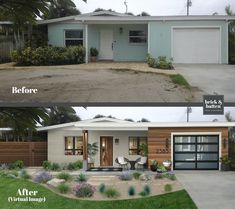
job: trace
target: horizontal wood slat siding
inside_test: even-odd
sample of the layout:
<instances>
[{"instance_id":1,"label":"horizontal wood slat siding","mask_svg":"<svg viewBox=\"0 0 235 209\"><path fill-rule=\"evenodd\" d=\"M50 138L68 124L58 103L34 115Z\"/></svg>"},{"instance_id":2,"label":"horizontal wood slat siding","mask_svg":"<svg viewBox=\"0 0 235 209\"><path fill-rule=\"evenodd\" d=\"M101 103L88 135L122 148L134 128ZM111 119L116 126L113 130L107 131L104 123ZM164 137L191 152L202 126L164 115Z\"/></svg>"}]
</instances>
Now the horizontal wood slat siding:
<instances>
[{"instance_id":1,"label":"horizontal wood slat siding","mask_svg":"<svg viewBox=\"0 0 235 209\"><path fill-rule=\"evenodd\" d=\"M0 142L0 163L12 163L16 161L17 160L22 160L26 166L42 166L42 162L47 159L47 142Z\"/></svg>"},{"instance_id":2,"label":"horizontal wood slat siding","mask_svg":"<svg viewBox=\"0 0 235 209\"><path fill-rule=\"evenodd\" d=\"M228 144L226 148L224 148L223 143L223 139L228 139L228 128L226 127L216 127L204 128L206 127L198 128L191 128L193 127L187 128L172 128L168 127L170 128L149 128L148 131L148 158L149 162L148 165L150 165L150 161L152 160L156 160L160 163L165 160L171 159L171 133L178 133L176 132L183 133L194 133L199 132L197 133L208 132L212 132L221 133L221 140L222 140L221 144L222 152L222 156L228 155ZM168 150L167 148L168 153L157 153L157 150L166 150L166 139L168 138L169 145L168 143Z\"/></svg>"}]
</instances>

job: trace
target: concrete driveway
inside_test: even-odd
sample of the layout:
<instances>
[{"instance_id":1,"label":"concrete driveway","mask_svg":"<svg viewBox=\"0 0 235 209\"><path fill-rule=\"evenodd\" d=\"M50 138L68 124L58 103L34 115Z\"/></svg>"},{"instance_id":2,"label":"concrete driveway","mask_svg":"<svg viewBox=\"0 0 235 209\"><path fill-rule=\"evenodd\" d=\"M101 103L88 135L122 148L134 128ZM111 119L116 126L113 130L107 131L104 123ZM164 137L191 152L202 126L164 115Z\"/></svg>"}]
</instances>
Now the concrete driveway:
<instances>
[{"instance_id":1,"label":"concrete driveway","mask_svg":"<svg viewBox=\"0 0 235 209\"><path fill-rule=\"evenodd\" d=\"M176 174L177 178L188 192L199 209L235 209L235 173L233 172L206 171L177 171Z\"/></svg>"},{"instance_id":2,"label":"concrete driveway","mask_svg":"<svg viewBox=\"0 0 235 209\"><path fill-rule=\"evenodd\" d=\"M234 95L235 84L234 80L235 76L235 65L229 65L201 64L176 64L174 66L177 72L183 75L191 85L197 87L202 90L204 94L220 94L225 96L225 101L230 102L234 102L235 100L235 93Z\"/></svg>"}]
</instances>

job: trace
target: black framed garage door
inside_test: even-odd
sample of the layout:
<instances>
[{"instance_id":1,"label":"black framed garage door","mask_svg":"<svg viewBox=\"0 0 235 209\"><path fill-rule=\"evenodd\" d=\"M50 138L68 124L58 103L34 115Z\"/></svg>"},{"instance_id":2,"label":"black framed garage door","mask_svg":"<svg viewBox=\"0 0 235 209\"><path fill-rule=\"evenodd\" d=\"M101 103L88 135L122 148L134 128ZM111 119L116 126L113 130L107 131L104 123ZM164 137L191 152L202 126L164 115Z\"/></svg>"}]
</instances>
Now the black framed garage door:
<instances>
[{"instance_id":1,"label":"black framed garage door","mask_svg":"<svg viewBox=\"0 0 235 209\"><path fill-rule=\"evenodd\" d=\"M219 136L217 135L175 135L173 138L173 164L174 170L218 170L219 168Z\"/></svg>"}]
</instances>

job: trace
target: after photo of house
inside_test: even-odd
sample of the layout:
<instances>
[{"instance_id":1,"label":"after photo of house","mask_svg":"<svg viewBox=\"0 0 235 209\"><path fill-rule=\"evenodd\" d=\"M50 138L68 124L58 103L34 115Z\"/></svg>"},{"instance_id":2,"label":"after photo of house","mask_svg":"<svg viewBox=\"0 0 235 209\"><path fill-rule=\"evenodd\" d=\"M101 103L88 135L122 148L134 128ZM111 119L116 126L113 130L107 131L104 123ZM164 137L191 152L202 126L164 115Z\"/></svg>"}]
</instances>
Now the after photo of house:
<instances>
[{"instance_id":1,"label":"after photo of house","mask_svg":"<svg viewBox=\"0 0 235 209\"><path fill-rule=\"evenodd\" d=\"M7 185L9 189L3 192L4 186L0 187L1 193L0 202L5 204L5 208L12 208L16 207L31 208L30 204L21 202L11 204L4 199L16 191L18 187L40 191L39 197L45 196L47 200L42 203L34 203L36 208L43 207L48 208L52 207L63 208L64 203L70 207L83 208L97 208L107 207L120 208L120 203L125 208L153 208L157 207L166 208L221 208L224 204L232 208L234 199L228 195L225 199L220 196L225 193L229 194L232 190L234 179L235 164L234 160L235 134L235 107L225 107L225 115L213 116L207 116L203 115L202 107L71 107L67 106L59 107L55 106L50 108L38 108L34 107L22 108L0 107L0 119L0 173L2 185ZM213 203L209 203L205 200L215 197ZM214 192L210 192L213 186Z\"/></svg>"},{"instance_id":2,"label":"after photo of house","mask_svg":"<svg viewBox=\"0 0 235 209\"><path fill-rule=\"evenodd\" d=\"M16 18L7 9L0 20L0 74L0 102L51 102L51 96L54 102L172 102L202 102L203 94L225 95L225 102L233 102L235 98L233 92L233 84L235 56L234 10L235 6L232 0L225 2L214 0L205 10L201 10L201 0L196 0L190 8L189 1L183 1L175 10L167 9L161 11L158 6L164 8L168 5L158 5L152 0L147 8L150 12L141 11L145 5L139 1L121 1L110 5L111 8L107 9L106 1L73 1L69 0L67 4L63 1L40 5L39 9L33 5L25 5L26 9L33 9L31 16L16 14L22 18L21 22L17 22ZM26 93L34 89L37 93Z\"/></svg>"}]
</instances>

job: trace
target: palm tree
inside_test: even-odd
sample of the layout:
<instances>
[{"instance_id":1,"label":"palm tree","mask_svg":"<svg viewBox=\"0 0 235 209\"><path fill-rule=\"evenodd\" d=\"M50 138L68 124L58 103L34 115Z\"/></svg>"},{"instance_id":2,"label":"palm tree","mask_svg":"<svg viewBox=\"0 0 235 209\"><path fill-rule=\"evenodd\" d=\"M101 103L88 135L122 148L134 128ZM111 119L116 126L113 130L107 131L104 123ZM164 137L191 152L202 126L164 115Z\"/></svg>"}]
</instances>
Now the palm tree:
<instances>
[{"instance_id":1,"label":"palm tree","mask_svg":"<svg viewBox=\"0 0 235 209\"><path fill-rule=\"evenodd\" d=\"M75 110L72 107L68 106L59 107L55 106L57 107L50 107L48 111L49 118L48 119L48 120L43 123L44 126L48 126L53 125L66 123L79 121L81 120L79 116L77 115Z\"/></svg>"},{"instance_id":2,"label":"palm tree","mask_svg":"<svg viewBox=\"0 0 235 209\"><path fill-rule=\"evenodd\" d=\"M42 124L42 122L47 120L48 118L47 110L44 108L33 108L35 107L30 108L20 107L20 108L0 107L0 127L7 127L12 128L12 132L14 140L17 140L22 139L30 132L35 131L38 124Z\"/></svg>"}]
</instances>

